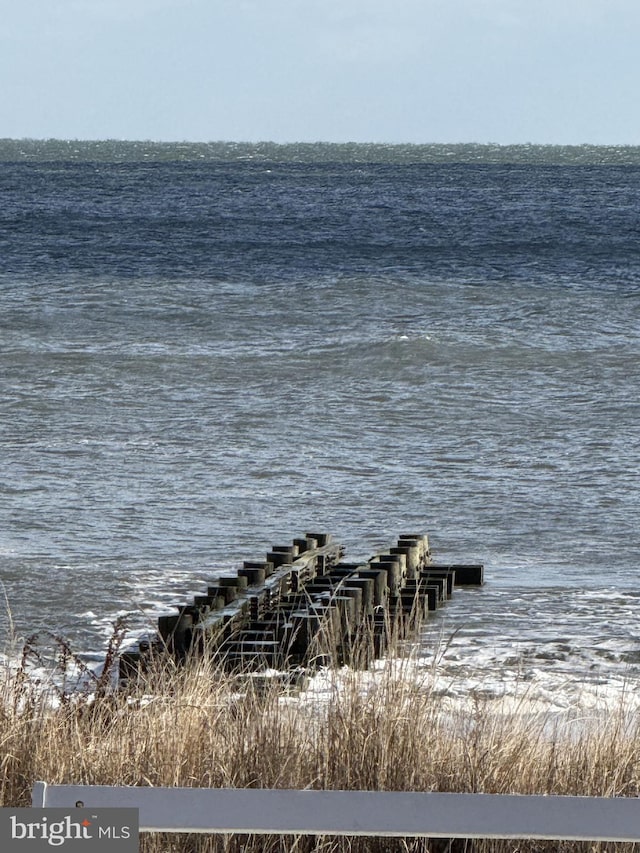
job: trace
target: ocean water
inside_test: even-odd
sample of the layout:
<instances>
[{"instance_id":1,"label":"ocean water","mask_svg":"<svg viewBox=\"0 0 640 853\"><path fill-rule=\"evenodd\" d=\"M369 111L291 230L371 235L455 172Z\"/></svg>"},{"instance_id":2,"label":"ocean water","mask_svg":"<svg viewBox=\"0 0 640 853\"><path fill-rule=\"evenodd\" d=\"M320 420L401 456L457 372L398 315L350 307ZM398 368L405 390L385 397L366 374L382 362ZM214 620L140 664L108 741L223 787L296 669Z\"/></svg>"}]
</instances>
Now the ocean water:
<instances>
[{"instance_id":1,"label":"ocean water","mask_svg":"<svg viewBox=\"0 0 640 853\"><path fill-rule=\"evenodd\" d=\"M89 659L99 658L116 616L127 615L133 634L151 628L158 613L204 589L209 578L311 529L328 530L358 559L388 547L402 532L427 532L436 561L484 561L487 584L480 590L461 590L428 627L422 642L425 666L436 662L447 689L499 693L525 683L538 696L567 707L579 696L640 687L639 419L640 289L640 149L449 146L281 146L23 142L0 141L0 576L6 601L0 623L7 640L44 629L64 637Z\"/></svg>"}]
</instances>

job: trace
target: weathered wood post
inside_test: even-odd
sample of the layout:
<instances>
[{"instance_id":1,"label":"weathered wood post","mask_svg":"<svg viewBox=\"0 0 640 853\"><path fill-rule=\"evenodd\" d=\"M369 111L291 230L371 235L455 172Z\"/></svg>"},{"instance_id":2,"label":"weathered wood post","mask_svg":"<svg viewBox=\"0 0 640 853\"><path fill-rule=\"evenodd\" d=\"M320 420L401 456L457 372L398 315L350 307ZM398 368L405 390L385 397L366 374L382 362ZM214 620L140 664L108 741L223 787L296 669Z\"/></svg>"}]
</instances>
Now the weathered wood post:
<instances>
[{"instance_id":1,"label":"weathered wood post","mask_svg":"<svg viewBox=\"0 0 640 853\"><path fill-rule=\"evenodd\" d=\"M355 666L368 665L372 658L384 654L393 629L402 637L409 636L417 622L444 604L454 594L456 585L483 585L485 567L481 564L433 564L426 534L402 534L395 545L364 562L342 562L343 548L329 533L308 532L288 545L274 545L262 561L244 561L235 574L222 574L210 582L205 594L194 596L192 602L177 606L178 612L158 617L158 637L135 649L127 649L120 657L120 673L123 684L143 669L152 651L165 651L181 662L189 652L218 655L229 669L236 671L299 667L310 669L322 664L345 663Z\"/></svg>"}]
</instances>

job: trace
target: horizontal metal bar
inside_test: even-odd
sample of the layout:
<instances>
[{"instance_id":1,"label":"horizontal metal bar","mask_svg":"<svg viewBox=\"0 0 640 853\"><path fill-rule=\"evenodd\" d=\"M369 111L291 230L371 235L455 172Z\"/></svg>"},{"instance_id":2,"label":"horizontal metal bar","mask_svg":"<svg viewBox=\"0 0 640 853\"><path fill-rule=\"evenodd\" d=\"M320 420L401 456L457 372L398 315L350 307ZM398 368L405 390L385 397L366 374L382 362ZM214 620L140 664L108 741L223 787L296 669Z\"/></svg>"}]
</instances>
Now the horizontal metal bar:
<instances>
[{"instance_id":1,"label":"horizontal metal bar","mask_svg":"<svg viewBox=\"0 0 640 853\"><path fill-rule=\"evenodd\" d=\"M582 840L595 841L640 841L640 799L560 796L306 790L169 788L55 785L35 784L32 805L40 807L138 807L140 831L259 834L371 836Z\"/></svg>"}]
</instances>

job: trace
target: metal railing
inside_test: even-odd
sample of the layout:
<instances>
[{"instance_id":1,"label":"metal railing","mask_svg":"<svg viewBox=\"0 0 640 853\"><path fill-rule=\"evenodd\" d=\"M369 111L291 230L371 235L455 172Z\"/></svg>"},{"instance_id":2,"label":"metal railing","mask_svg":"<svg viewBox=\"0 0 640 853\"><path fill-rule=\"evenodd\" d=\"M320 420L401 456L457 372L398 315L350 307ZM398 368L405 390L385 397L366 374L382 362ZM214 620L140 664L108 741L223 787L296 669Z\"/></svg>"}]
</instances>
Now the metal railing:
<instances>
[{"instance_id":1,"label":"metal railing","mask_svg":"<svg viewBox=\"0 0 640 853\"><path fill-rule=\"evenodd\" d=\"M591 797L494 794L260 789L224 789L55 785L38 782L33 787L32 807L139 808L139 831L149 832L406 837L612 841L640 841L640 799Z\"/></svg>"}]
</instances>

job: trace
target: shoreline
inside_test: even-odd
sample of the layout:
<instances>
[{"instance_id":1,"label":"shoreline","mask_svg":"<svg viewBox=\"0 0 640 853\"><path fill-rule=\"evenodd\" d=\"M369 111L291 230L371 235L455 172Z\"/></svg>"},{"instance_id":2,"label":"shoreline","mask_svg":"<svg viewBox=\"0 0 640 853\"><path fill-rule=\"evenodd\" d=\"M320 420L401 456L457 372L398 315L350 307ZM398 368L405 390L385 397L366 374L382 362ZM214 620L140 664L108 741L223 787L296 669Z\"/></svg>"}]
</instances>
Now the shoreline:
<instances>
[{"instance_id":1,"label":"shoreline","mask_svg":"<svg viewBox=\"0 0 640 853\"><path fill-rule=\"evenodd\" d=\"M0 733L5 755L0 776L0 806L27 806L33 782L194 787L250 787L440 791L637 797L640 793L640 723L636 698L558 713L529 700L526 686L521 694L492 699L476 691L462 699L445 695L438 687L437 668L424 667L403 643L395 656L380 660L369 670L327 668L317 673L303 690L287 693L274 678L271 686L225 672L215 661L192 658L180 667L165 659L143 676L133 692L71 693L54 705L47 703L39 686L20 668L1 684ZM279 839L166 838L153 836L144 838L140 849L146 853L197 853L214 850L253 853L290 849ZM306 851L406 851L402 846L382 846L375 839L360 848L350 839L333 842L312 838ZM468 849L503 853L517 849L506 841ZM519 851L555 850L522 842ZM425 841L410 849L426 853L435 849ZM566 851L590 849L571 844Z\"/></svg>"}]
</instances>

